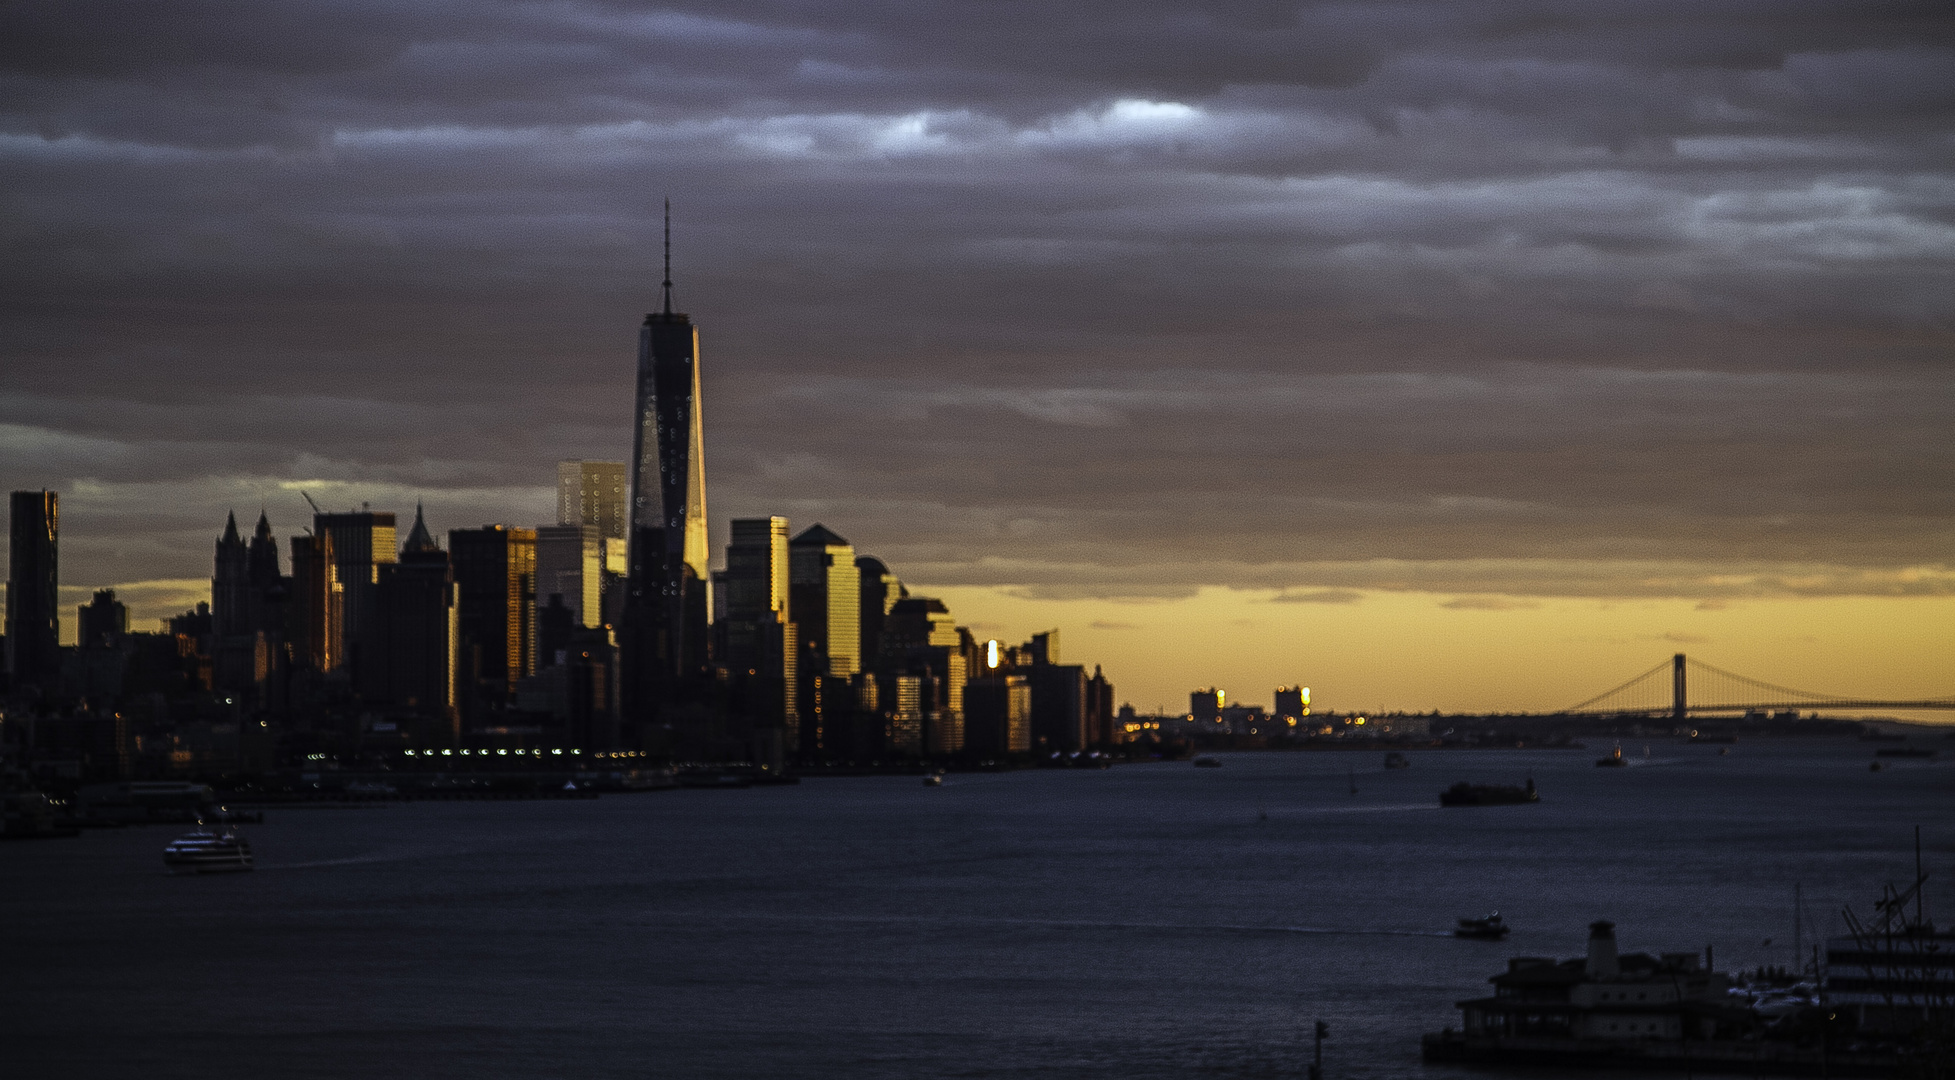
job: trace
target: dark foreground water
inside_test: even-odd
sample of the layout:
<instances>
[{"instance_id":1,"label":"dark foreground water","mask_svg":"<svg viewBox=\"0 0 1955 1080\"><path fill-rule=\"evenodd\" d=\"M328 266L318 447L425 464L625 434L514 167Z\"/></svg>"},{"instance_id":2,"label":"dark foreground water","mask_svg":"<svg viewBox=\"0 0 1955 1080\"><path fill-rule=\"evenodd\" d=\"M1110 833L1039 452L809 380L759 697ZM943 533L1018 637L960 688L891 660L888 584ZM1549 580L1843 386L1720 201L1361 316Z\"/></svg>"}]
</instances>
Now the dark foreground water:
<instances>
[{"instance_id":1,"label":"dark foreground water","mask_svg":"<svg viewBox=\"0 0 1955 1080\"><path fill-rule=\"evenodd\" d=\"M1302 1075L1310 1019L1329 1021L1328 1077L1469 1076L1417 1062L1418 1034L1457 1022L1453 1001L1478 994L1509 954L1577 955L1591 919L1616 919L1623 950L1715 949L1719 967L1789 962L1794 882L1824 928L1911 870L1911 825L1923 824L1937 899L1955 897L1955 766L1905 762L1872 774L1865 743L1745 742L1730 753L1661 741L1624 771L1593 768L1599 751L1413 752L1413 769L1385 773L1379 754L1233 754L1215 771L1178 763L1078 772L953 776L938 790L910 778L825 779L773 790L667 792L580 802L471 803L274 811L250 833L261 868L252 874L175 878L162 873L159 849L177 830L151 827L0 846L0 1075L177 1077L1253 1077ZM1539 806L1439 810L1435 792L1456 779L1517 782L1532 774L1545 795ZM1508 943L1461 942L1446 935L1455 917L1497 909L1517 928Z\"/></svg>"}]
</instances>

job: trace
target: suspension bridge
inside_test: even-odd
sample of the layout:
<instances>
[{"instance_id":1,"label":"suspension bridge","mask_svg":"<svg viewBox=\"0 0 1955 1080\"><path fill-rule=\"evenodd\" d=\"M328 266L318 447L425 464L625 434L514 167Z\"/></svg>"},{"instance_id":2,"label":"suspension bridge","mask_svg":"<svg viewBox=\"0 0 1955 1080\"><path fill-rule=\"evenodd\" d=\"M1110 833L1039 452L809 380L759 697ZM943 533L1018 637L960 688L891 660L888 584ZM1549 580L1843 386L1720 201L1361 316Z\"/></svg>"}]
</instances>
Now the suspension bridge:
<instances>
[{"instance_id":1,"label":"suspension bridge","mask_svg":"<svg viewBox=\"0 0 1955 1080\"><path fill-rule=\"evenodd\" d=\"M1667 715L1680 722L1693 713L1730 712L1773 712L1807 709L1873 709L1922 710L1955 709L1955 695L1927 700L1888 700L1844 697L1779 686L1718 668L1678 654L1622 684L1562 711L1568 715L1613 716L1635 715L1656 716Z\"/></svg>"}]
</instances>

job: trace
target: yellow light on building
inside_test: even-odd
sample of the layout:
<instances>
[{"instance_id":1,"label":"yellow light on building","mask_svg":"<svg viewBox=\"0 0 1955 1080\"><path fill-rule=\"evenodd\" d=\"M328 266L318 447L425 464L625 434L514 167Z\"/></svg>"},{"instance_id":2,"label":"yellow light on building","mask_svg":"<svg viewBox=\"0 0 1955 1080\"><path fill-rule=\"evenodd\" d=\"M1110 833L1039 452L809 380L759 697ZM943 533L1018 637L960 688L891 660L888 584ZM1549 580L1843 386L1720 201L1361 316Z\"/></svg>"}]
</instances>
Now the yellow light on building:
<instances>
[{"instance_id":1,"label":"yellow light on building","mask_svg":"<svg viewBox=\"0 0 1955 1080\"><path fill-rule=\"evenodd\" d=\"M999 666L1000 658L999 642L995 639L990 639L987 644L986 659L988 668L995 669Z\"/></svg>"}]
</instances>

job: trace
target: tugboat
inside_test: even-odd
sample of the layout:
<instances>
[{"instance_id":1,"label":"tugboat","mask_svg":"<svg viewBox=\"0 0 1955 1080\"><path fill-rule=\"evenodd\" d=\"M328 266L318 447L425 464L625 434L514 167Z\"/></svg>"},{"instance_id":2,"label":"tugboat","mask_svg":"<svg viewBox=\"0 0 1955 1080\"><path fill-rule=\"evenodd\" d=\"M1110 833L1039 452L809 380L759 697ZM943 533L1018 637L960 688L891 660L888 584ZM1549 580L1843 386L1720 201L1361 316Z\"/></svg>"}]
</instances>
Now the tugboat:
<instances>
[{"instance_id":1,"label":"tugboat","mask_svg":"<svg viewBox=\"0 0 1955 1080\"><path fill-rule=\"evenodd\" d=\"M1500 940L1505 938L1510 930L1498 912L1479 918L1459 917L1454 933L1456 937L1485 940Z\"/></svg>"},{"instance_id":2,"label":"tugboat","mask_svg":"<svg viewBox=\"0 0 1955 1080\"><path fill-rule=\"evenodd\" d=\"M1221 760L1212 756L1205 755L1195 757L1192 763L1195 767L1206 768L1220 768L1223 764Z\"/></svg>"},{"instance_id":3,"label":"tugboat","mask_svg":"<svg viewBox=\"0 0 1955 1080\"><path fill-rule=\"evenodd\" d=\"M1532 779L1528 778L1524 786L1472 784L1462 781L1439 793L1440 804L1444 807L1503 805L1539 803L1539 796Z\"/></svg>"},{"instance_id":4,"label":"tugboat","mask_svg":"<svg viewBox=\"0 0 1955 1080\"><path fill-rule=\"evenodd\" d=\"M1388 770L1410 768L1410 763L1404 754L1396 751L1391 751L1384 756L1384 768Z\"/></svg>"},{"instance_id":5,"label":"tugboat","mask_svg":"<svg viewBox=\"0 0 1955 1080\"><path fill-rule=\"evenodd\" d=\"M942 785L943 781L943 775L941 771L927 773L922 781L924 786L929 787L938 787Z\"/></svg>"},{"instance_id":6,"label":"tugboat","mask_svg":"<svg viewBox=\"0 0 1955 1080\"><path fill-rule=\"evenodd\" d=\"M198 830L180 837L165 847L162 860L175 873L204 873L249 871L253 869L253 859L248 842L237 835L235 829L226 829L222 834L214 833L200 825Z\"/></svg>"},{"instance_id":7,"label":"tugboat","mask_svg":"<svg viewBox=\"0 0 1955 1080\"><path fill-rule=\"evenodd\" d=\"M1623 756L1621 745L1617 743L1609 755L1599 759L1594 763L1598 767L1626 767L1628 763Z\"/></svg>"}]
</instances>

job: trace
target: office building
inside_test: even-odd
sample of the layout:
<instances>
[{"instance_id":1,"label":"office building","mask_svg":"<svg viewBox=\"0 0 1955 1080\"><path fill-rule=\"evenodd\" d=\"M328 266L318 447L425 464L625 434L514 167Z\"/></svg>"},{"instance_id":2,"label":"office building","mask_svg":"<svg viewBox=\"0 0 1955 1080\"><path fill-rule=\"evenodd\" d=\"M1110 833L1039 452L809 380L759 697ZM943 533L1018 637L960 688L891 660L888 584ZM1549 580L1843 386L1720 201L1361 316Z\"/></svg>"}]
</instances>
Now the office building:
<instances>
[{"instance_id":1,"label":"office building","mask_svg":"<svg viewBox=\"0 0 1955 1080\"><path fill-rule=\"evenodd\" d=\"M909 594L900 581L879 559L863 555L855 560L859 578L859 648L863 670L874 670L879 663L883 625L892 606Z\"/></svg>"},{"instance_id":2,"label":"office building","mask_svg":"<svg viewBox=\"0 0 1955 1080\"><path fill-rule=\"evenodd\" d=\"M314 535L330 537L336 577L343 591L341 619L341 664L352 669L356 686L368 687L372 683L362 673L363 657L378 647L373 638L377 630L375 590L381 565L396 562L398 541L394 513L364 510L339 513L318 513L314 519Z\"/></svg>"},{"instance_id":3,"label":"office building","mask_svg":"<svg viewBox=\"0 0 1955 1080\"><path fill-rule=\"evenodd\" d=\"M290 538L292 570L287 623L292 659L295 667L321 674L337 671L341 665L343 632L344 590L338 579L331 534L310 535Z\"/></svg>"},{"instance_id":4,"label":"office building","mask_svg":"<svg viewBox=\"0 0 1955 1080\"><path fill-rule=\"evenodd\" d=\"M96 590L91 603L78 607L78 646L83 649L115 649L120 647L129 630L129 620L127 606L117 600L114 589Z\"/></svg>"},{"instance_id":5,"label":"office building","mask_svg":"<svg viewBox=\"0 0 1955 1080\"><path fill-rule=\"evenodd\" d=\"M647 315L640 332L631 481L629 572L623 616L625 667L631 678L626 707L634 721L650 721L662 706L689 695L703 676L708 660L708 558L698 334L687 315L673 311L668 207L663 310Z\"/></svg>"},{"instance_id":6,"label":"office building","mask_svg":"<svg viewBox=\"0 0 1955 1080\"><path fill-rule=\"evenodd\" d=\"M1309 688L1300 686L1280 686L1275 689L1273 711L1274 715L1287 719L1300 719L1310 715Z\"/></svg>"},{"instance_id":7,"label":"office building","mask_svg":"<svg viewBox=\"0 0 1955 1080\"><path fill-rule=\"evenodd\" d=\"M575 625L587 627L603 624L602 602L604 557L603 540L598 526L589 524L540 525L536 530L536 601L539 609L549 605L551 596L560 596Z\"/></svg>"},{"instance_id":8,"label":"office building","mask_svg":"<svg viewBox=\"0 0 1955 1080\"><path fill-rule=\"evenodd\" d=\"M790 604L805 651L817 655L817 667L822 673L847 679L862 669L860 646L860 580L852 546L843 538L817 523L790 542Z\"/></svg>"},{"instance_id":9,"label":"office building","mask_svg":"<svg viewBox=\"0 0 1955 1080\"><path fill-rule=\"evenodd\" d=\"M512 699L518 680L534 673L536 662L534 591L536 560L536 530L502 525L489 525L474 529L451 530L449 556L455 583L461 680L472 692L464 695L466 707L499 707Z\"/></svg>"},{"instance_id":10,"label":"office building","mask_svg":"<svg viewBox=\"0 0 1955 1080\"><path fill-rule=\"evenodd\" d=\"M846 720L853 714L857 693L854 677L862 670L859 642L859 575L852 546L841 537L817 523L789 542L789 603L797 636L798 715L800 726L799 749L802 754L831 757L843 747Z\"/></svg>"},{"instance_id":11,"label":"office building","mask_svg":"<svg viewBox=\"0 0 1955 1080\"><path fill-rule=\"evenodd\" d=\"M586 525L596 527L600 538L624 540L627 535L627 472L625 463L575 460L558 462L557 525Z\"/></svg>"},{"instance_id":12,"label":"office building","mask_svg":"<svg viewBox=\"0 0 1955 1080\"><path fill-rule=\"evenodd\" d=\"M796 625L790 617L790 587L788 521L784 517L733 519L724 572L715 576L724 583L724 605L715 624L721 664L728 673L730 694L729 711L754 740L755 761L766 762L793 753L798 739L799 704L796 693L798 665Z\"/></svg>"},{"instance_id":13,"label":"office building","mask_svg":"<svg viewBox=\"0 0 1955 1080\"><path fill-rule=\"evenodd\" d=\"M1212 687L1191 691L1189 715L1196 721L1210 722L1219 721L1222 708L1226 706L1226 692L1217 688Z\"/></svg>"},{"instance_id":14,"label":"office building","mask_svg":"<svg viewBox=\"0 0 1955 1080\"><path fill-rule=\"evenodd\" d=\"M442 551L425 525L422 509L417 506L415 521L397 562L381 565L376 590L378 617L372 699L398 711L433 722L417 726L415 741L424 745L452 745L459 731L456 725L460 628L456 591L448 552Z\"/></svg>"},{"instance_id":15,"label":"office building","mask_svg":"<svg viewBox=\"0 0 1955 1080\"><path fill-rule=\"evenodd\" d=\"M58 496L55 491L13 491L10 498L10 543L5 622L6 667L12 688L17 691L35 688L51 693L58 683L61 667L58 609Z\"/></svg>"},{"instance_id":16,"label":"office building","mask_svg":"<svg viewBox=\"0 0 1955 1080\"><path fill-rule=\"evenodd\" d=\"M1123 741L1115 719L1114 688L1102 673L1100 666L1095 665L1092 677L1086 683L1086 710L1087 740L1089 745L1104 747Z\"/></svg>"},{"instance_id":17,"label":"office building","mask_svg":"<svg viewBox=\"0 0 1955 1080\"><path fill-rule=\"evenodd\" d=\"M1031 724L1033 747L1043 753L1079 751L1089 746L1087 731L1087 693L1088 677L1082 665L1034 664L1023 671L1028 679L1031 696Z\"/></svg>"},{"instance_id":18,"label":"office building","mask_svg":"<svg viewBox=\"0 0 1955 1080\"><path fill-rule=\"evenodd\" d=\"M771 618L777 621L786 621L790 612L788 520L782 516L750 519L735 519L730 524L730 543L727 549L726 586L726 608L717 615L726 620L757 622Z\"/></svg>"},{"instance_id":19,"label":"office building","mask_svg":"<svg viewBox=\"0 0 1955 1080\"><path fill-rule=\"evenodd\" d=\"M1028 676L1015 672L994 674L971 680L964 689L964 735L966 751L986 759L999 760L1011 755L1029 753L1033 747L1031 727L1032 694Z\"/></svg>"},{"instance_id":20,"label":"office building","mask_svg":"<svg viewBox=\"0 0 1955 1080\"><path fill-rule=\"evenodd\" d=\"M883 623L878 670L890 692L883 694L902 710L908 691L904 681L914 679L920 752L938 755L955 753L964 747L964 690L970 673L962 640L969 634L959 629L943 601L925 597L904 597L892 605ZM892 745L906 746L892 734Z\"/></svg>"}]
</instances>

